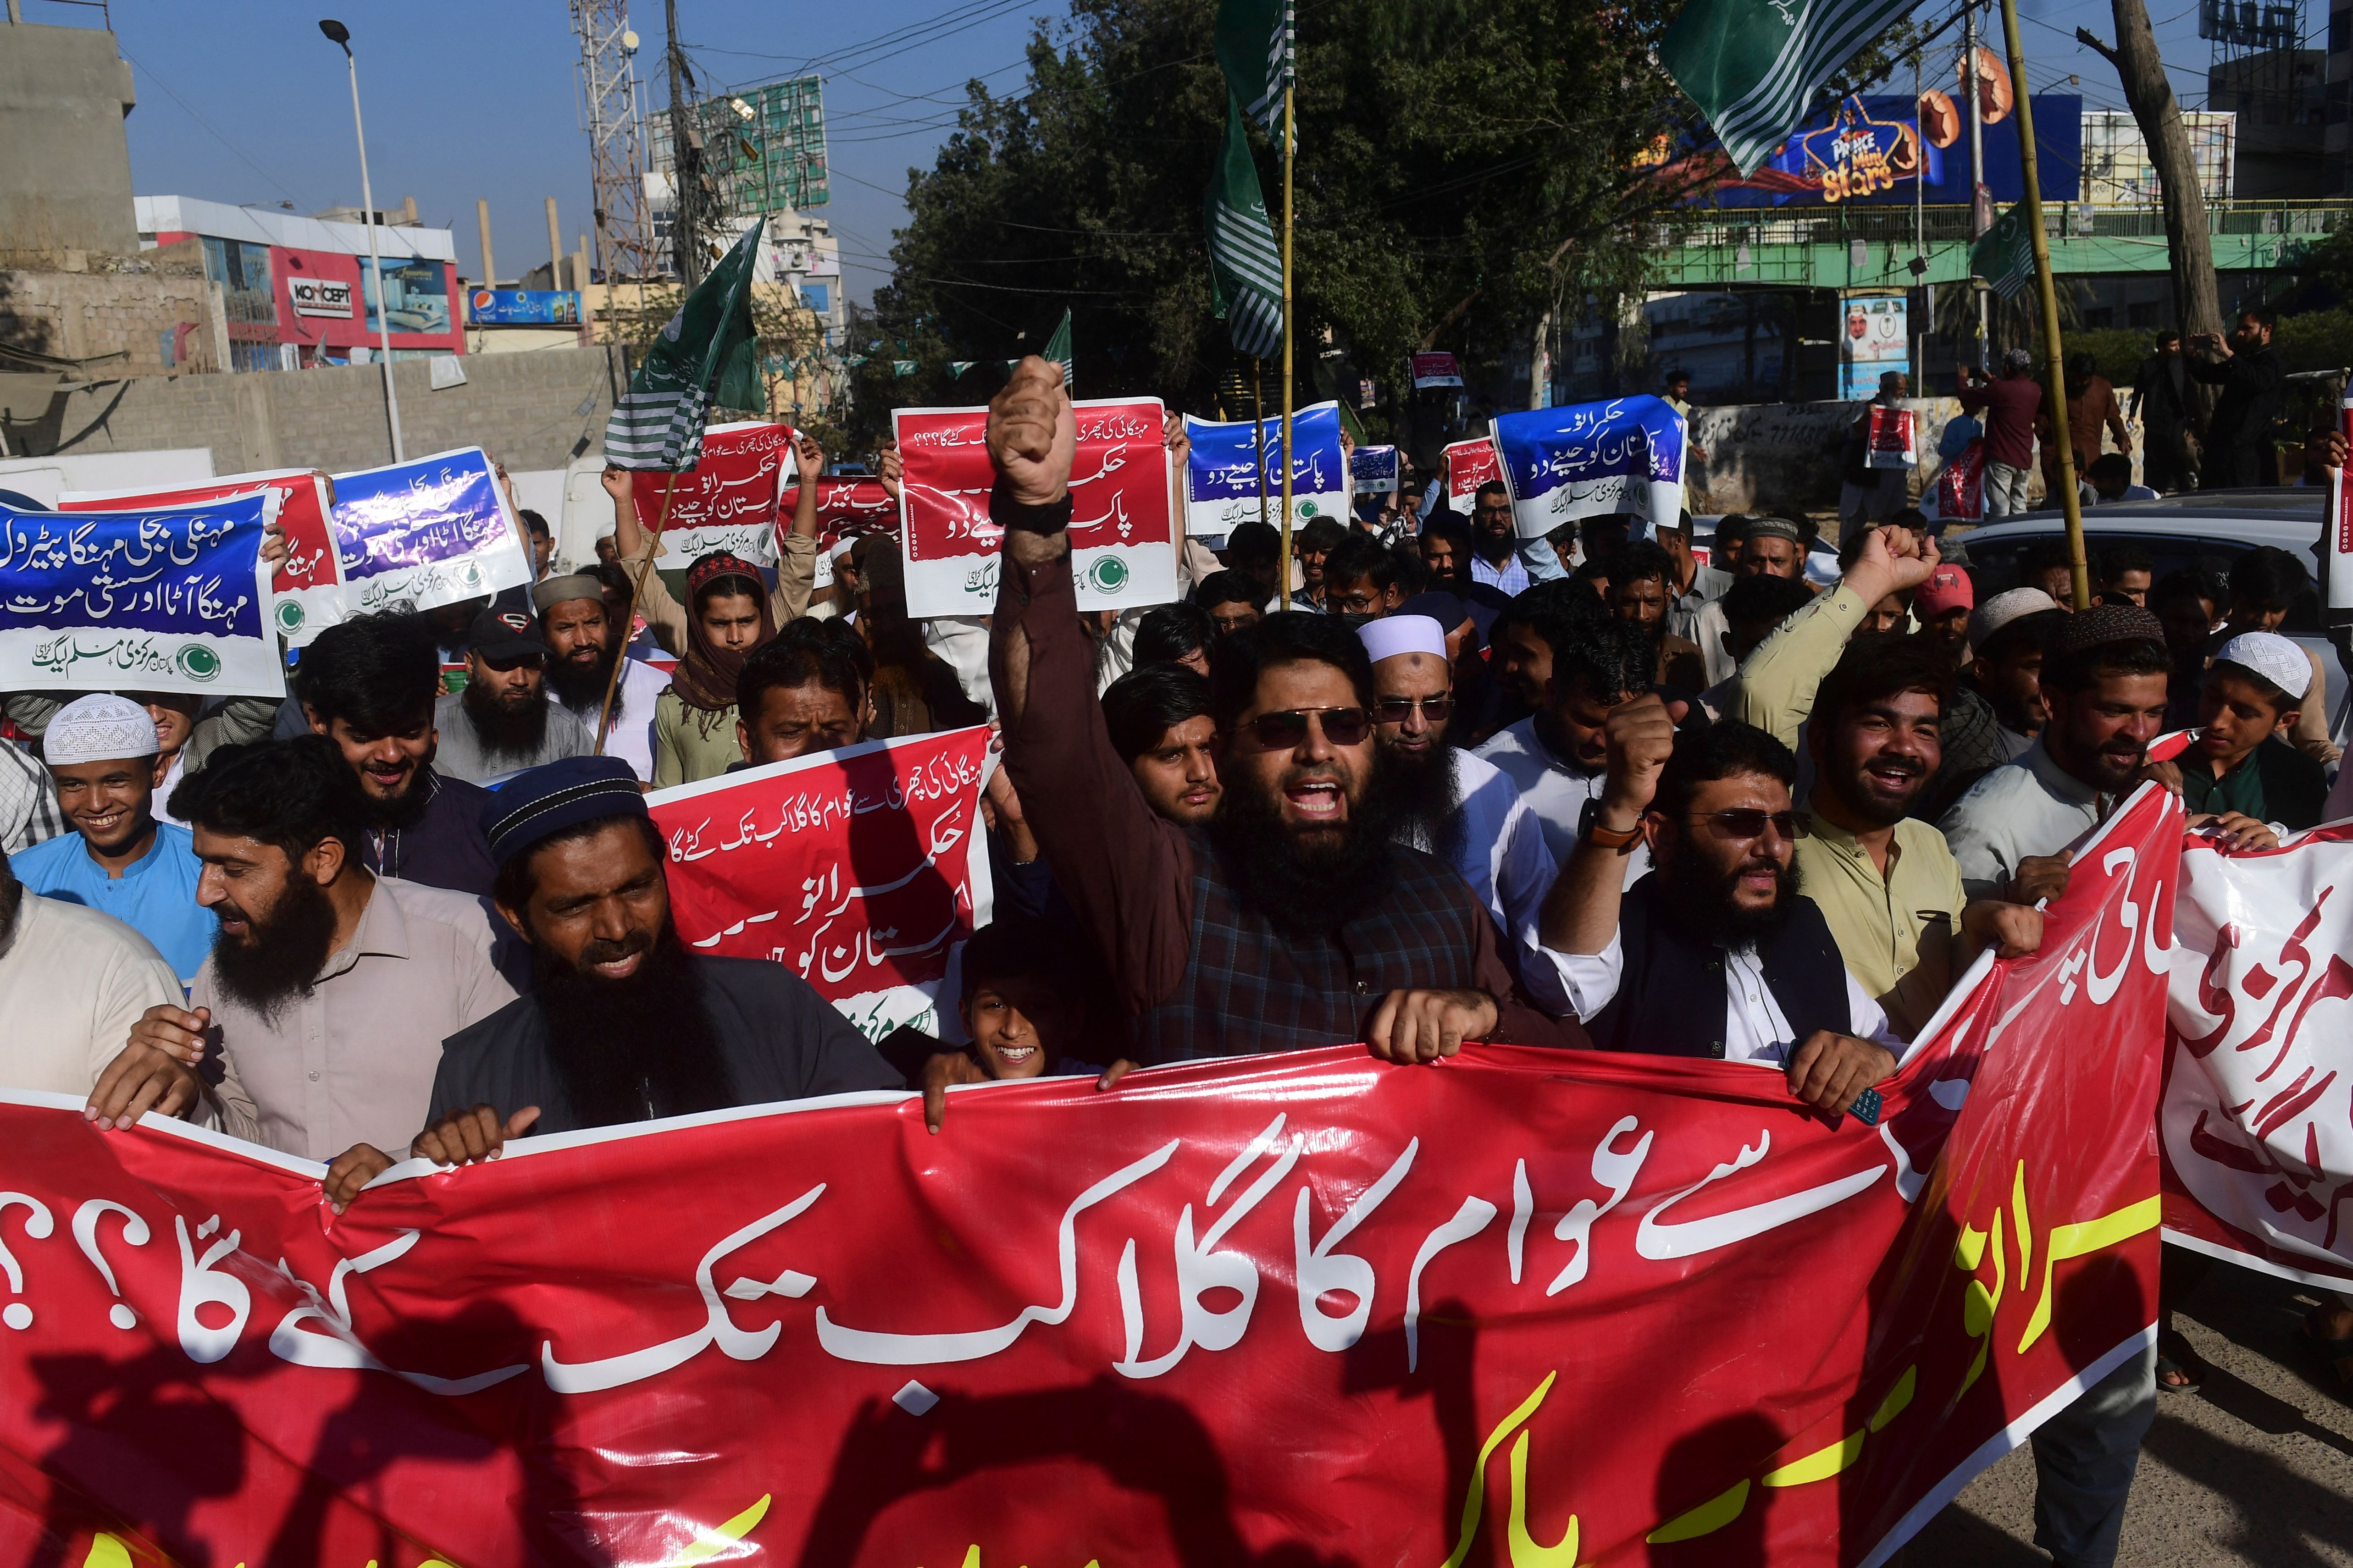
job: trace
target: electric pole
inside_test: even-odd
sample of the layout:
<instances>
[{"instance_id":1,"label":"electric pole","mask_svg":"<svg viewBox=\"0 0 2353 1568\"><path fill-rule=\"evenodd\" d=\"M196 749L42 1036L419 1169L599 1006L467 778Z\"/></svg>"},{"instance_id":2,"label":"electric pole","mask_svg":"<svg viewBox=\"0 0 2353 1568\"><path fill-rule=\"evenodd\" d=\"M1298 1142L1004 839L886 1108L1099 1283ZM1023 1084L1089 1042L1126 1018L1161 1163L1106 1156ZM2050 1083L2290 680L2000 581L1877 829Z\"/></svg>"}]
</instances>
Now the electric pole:
<instances>
[{"instance_id":1,"label":"electric pole","mask_svg":"<svg viewBox=\"0 0 2353 1568\"><path fill-rule=\"evenodd\" d=\"M699 240L699 215L701 167L700 141L682 87L686 72L678 37L676 0L666 0L673 195L672 247L674 268L683 287L690 290L702 279L702 261Z\"/></svg>"}]
</instances>

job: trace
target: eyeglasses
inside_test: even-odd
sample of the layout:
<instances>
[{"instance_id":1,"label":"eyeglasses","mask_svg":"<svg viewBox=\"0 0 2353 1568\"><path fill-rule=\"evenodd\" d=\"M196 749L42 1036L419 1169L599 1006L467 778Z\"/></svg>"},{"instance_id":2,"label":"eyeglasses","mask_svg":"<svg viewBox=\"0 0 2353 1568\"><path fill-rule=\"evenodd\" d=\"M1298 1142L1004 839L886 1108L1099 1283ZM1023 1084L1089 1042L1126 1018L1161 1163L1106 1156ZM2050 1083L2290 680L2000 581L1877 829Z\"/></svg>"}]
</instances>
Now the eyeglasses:
<instances>
[{"instance_id":1,"label":"eyeglasses","mask_svg":"<svg viewBox=\"0 0 2353 1568\"><path fill-rule=\"evenodd\" d=\"M1715 813L1693 815L1689 820L1713 825L1718 836L1728 840L1753 840L1763 837L1768 824L1778 837L1788 841L1810 831L1810 813L1800 811L1767 812L1759 808L1739 808Z\"/></svg>"},{"instance_id":2,"label":"eyeglasses","mask_svg":"<svg viewBox=\"0 0 2353 1568\"><path fill-rule=\"evenodd\" d=\"M1312 723L1319 726L1325 740L1334 745L1345 747L1362 744L1371 733L1371 718L1361 706L1276 711L1260 715L1243 726L1260 750L1267 751L1295 751L1306 739Z\"/></svg>"},{"instance_id":3,"label":"eyeglasses","mask_svg":"<svg viewBox=\"0 0 2353 1568\"><path fill-rule=\"evenodd\" d=\"M1444 723L1451 716L1454 704L1451 696L1437 696L1424 699L1393 698L1377 700L1373 708L1374 716L1381 724L1401 724L1409 721L1417 710L1431 723Z\"/></svg>"}]
</instances>

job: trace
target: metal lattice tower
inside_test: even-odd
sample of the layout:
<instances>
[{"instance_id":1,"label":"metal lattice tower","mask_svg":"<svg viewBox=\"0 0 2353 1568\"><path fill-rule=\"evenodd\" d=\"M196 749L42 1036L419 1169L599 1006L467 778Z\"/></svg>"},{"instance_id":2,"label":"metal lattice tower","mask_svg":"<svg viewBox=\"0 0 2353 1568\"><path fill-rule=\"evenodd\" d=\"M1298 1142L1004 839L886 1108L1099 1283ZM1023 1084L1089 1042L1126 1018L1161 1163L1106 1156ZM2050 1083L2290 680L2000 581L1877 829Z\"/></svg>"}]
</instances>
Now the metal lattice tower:
<instances>
[{"instance_id":1,"label":"metal lattice tower","mask_svg":"<svg viewBox=\"0 0 2353 1568\"><path fill-rule=\"evenodd\" d=\"M2320 74L2316 63L2298 59L2306 47L2301 0L2200 0L2200 36L2212 44L2209 75L2209 109L2239 113L2242 139L2260 127L2298 125L2320 108Z\"/></svg>"},{"instance_id":2,"label":"metal lattice tower","mask_svg":"<svg viewBox=\"0 0 2353 1568\"><path fill-rule=\"evenodd\" d=\"M581 47L579 75L584 126L590 142L593 203L596 219L596 266L608 284L660 276L653 253L652 226L647 210L645 141L641 102L633 64L639 40L628 26L627 0L570 0L571 22Z\"/></svg>"}]
</instances>

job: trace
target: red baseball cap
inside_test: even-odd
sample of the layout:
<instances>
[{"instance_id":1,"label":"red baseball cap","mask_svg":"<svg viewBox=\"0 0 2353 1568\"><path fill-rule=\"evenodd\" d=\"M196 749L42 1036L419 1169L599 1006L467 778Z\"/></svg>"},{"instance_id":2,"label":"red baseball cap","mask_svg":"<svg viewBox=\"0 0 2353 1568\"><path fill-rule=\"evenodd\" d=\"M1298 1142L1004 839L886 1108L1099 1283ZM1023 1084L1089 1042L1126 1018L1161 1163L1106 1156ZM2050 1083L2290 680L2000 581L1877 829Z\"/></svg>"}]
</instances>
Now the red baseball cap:
<instances>
[{"instance_id":1,"label":"red baseball cap","mask_svg":"<svg viewBox=\"0 0 2353 1568\"><path fill-rule=\"evenodd\" d=\"M1924 619L1933 618L1957 609L1975 609L1974 586L1967 572L1957 565L1945 564L1938 566L1915 594L1912 606L1915 615Z\"/></svg>"}]
</instances>

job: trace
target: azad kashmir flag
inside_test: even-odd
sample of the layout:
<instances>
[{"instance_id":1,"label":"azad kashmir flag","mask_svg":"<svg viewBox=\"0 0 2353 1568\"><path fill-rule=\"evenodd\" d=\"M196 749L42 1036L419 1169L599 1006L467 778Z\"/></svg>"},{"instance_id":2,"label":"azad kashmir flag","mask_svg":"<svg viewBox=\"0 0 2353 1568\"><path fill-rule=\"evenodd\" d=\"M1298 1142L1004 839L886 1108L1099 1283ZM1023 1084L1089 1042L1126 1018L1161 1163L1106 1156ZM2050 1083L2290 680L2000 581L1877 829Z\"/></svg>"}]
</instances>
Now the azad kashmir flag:
<instances>
[{"instance_id":1,"label":"azad kashmir flag","mask_svg":"<svg viewBox=\"0 0 2353 1568\"><path fill-rule=\"evenodd\" d=\"M1063 374L1065 390L1075 398L1074 356L1071 310L1066 308L1063 317L1046 345L1042 357L1059 365Z\"/></svg>"},{"instance_id":2,"label":"azad kashmir flag","mask_svg":"<svg viewBox=\"0 0 2353 1568\"><path fill-rule=\"evenodd\" d=\"M1261 360L1274 358L1281 349L1282 326L1282 261L1249 144L1239 100L1229 89L1228 124L1217 170L1206 196L1204 219L1208 248L1215 314L1228 321L1235 352Z\"/></svg>"},{"instance_id":3,"label":"azad kashmir flag","mask_svg":"<svg viewBox=\"0 0 2353 1568\"><path fill-rule=\"evenodd\" d=\"M1743 174L1755 174L1800 125L1820 89L1872 39L1915 9L1902 0L1691 0L1666 32L1658 47L1659 60L1678 87L1701 108L1732 161Z\"/></svg>"},{"instance_id":4,"label":"azad kashmir flag","mask_svg":"<svg viewBox=\"0 0 2353 1568\"><path fill-rule=\"evenodd\" d=\"M339 1215L320 1201L321 1165L162 1118L100 1133L73 1097L0 1091L0 1563L650 1567L715 1561L850 1568L1177 1568L1181 1564L1852 1565L1883 1563L1978 1473L2154 1337L2158 1257L2157 1110L2182 809L2151 784L2088 838L2034 956L1980 961L1887 1083L1877 1124L1807 1114L1777 1071L1740 1063L1476 1044L1436 1066L1384 1065L1357 1045L1143 1069L1107 1093L1082 1076L956 1089L935 1137L914 1095L870 1091L509 1142L500 1161L452 1169L396 1165ZM764 932L853 897L807 868L728 918ZM712 829L748 863L790 851L768 805L730 826L713 804ZM904 803L902 833L949 809L969 828L968 784ZM887 922L920 944L951 917L938 889Z\"/></svg>"},{"instance_id":5,"label":"azad kashmir flag","mask_svg":"<svg viewBox=\"0 0 2353 1568\"><path fill-rule=\"evenodd\" d=\"M2000 297L2009 299L2034 280L2035 266L2027 211L2023 202L2011 205L1971 247L1969 266L1973 275L1984 279Z\"/></svg>"},{"instance_id":6,"label":"azad kashmir flag","mask_svg":"<svg viewBox=\"0 0 2353 1568\"><path fill-rule=\"evenodd\" d=\"M1232 95L1243 112L1271 136L1280 136L1283 93L1294 79L1294 16L1292 0L1221 0L1214 33L1214 50Z\"/></svg>"},{"instance_id":7,"label":"azad kashmir flag","mask_svg":"<svg viewBox=\"0 0 2353 1568\"><path fill-rule=\"evenodd\" d=\"M765 395L757 372L755 333L751 310L751 283L765 218L757 221L687 298L650 344L627 391L608 419L605 439L606 461L624 469L684 470L696 466L702 452L704 414L714 400L725 406L748 409L765 408Z\"/></svg>"}]
</instances>

